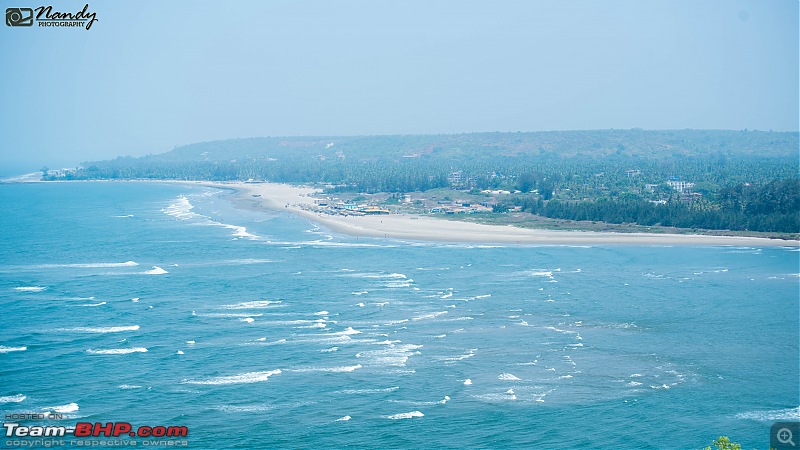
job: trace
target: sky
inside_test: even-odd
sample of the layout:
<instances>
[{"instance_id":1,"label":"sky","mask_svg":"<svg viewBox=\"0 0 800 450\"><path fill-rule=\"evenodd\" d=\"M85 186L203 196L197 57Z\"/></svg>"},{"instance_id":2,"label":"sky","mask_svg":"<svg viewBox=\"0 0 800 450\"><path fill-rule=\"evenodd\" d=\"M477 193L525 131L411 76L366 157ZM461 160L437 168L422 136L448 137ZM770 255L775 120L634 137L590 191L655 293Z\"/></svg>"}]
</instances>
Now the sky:
<instances>
[{"instance_id":1,"label":"sky","mask_svg":"<svg viewBox=\"0 0 800 450\"><path fill-rule=\"evenodd\" d=\"M0 175L47 167L74 167L82 161L162 153L184 144L221 139L261 136L412 134L590 129L746 129L798 131L799 75L798 0L483 0L383 0L147 1L91 1L87 4L98 20L87 30L81 27L1 27L0 38ZM88 3L68 0L2 0L5 8L51 6L55 11L78 12Z\"/></svg>"}]
</instances>

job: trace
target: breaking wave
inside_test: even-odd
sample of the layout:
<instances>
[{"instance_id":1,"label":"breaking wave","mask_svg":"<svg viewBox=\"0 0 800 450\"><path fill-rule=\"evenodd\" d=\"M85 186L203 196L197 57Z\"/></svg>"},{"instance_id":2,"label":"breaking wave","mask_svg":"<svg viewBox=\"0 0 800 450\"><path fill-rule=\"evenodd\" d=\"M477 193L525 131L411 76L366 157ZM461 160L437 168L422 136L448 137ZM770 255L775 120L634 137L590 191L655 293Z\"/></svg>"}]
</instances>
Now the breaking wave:
<instances>
[{"instance_id":1,"label":"breaking wave","mask_svg":"<svg viewBox=\"0 0 800 450\"><path fill-rule=\"evenodd\" d=\"M116 349L87 349L85 353L96 355L118 355L136 353L144 353L148 351L147 348L141 347L136 348Z\"/></svg>"},{"instance_id":2,"label":"breaking wave","mask_svg":"<svg viewBox=\"0 0 800 450\"><path fill-rule=\"evenodd\" d=\"M423 413L419 411L413 411L411 412L403 413L387 416L388 419L395 420L404 419L408 419L416 417L424 417Z\"/></svg>"},{"instance_id":3,"label":"breaking wave","mask_svg":"<svg viewBox=\"0 0 800 450\"><path fill-rule=\"evenodd\" d=\"M255 372L250 372L237 375L216 377L203 380L183 380L181 384L209 385L247 384L267 381L272 376L283 372L279 369L278 370Z\"/></svg>"}]
</instances>

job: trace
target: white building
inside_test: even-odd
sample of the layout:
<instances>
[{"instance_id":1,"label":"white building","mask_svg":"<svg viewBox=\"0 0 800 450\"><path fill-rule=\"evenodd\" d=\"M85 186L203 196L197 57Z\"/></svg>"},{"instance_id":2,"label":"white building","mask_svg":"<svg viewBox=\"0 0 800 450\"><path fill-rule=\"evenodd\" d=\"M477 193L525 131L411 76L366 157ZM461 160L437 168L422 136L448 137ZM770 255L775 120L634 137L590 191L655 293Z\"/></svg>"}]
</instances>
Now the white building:
<instances>
[{"instance_id":1,"label":"white building","mask_svg":"<svg viewBox=\"0 0 800 450\"><path fill-rule=\"evenodd\" d=\"M695 183L678 180L667 180L667 184L675 190L680 193L691 192L691 188L694 188Z\"/></svg>"}]
</instances>

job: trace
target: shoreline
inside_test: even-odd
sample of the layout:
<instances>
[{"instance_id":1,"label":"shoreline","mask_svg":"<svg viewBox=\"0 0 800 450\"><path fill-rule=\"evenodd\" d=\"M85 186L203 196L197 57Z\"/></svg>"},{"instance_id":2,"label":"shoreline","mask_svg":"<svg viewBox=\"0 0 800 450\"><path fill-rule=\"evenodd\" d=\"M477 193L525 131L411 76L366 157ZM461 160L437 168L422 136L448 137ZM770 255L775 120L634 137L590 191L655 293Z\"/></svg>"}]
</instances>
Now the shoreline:
<instances>
[{"instance_id":1,"label":"shoreline","mask_svg":"<svg viewBox=\"0 0 800 450\"><path fill-rule=\"evenodd\" d=\"M547 245L684 245L709 246L800 247L800 241L782 240L757 237L698 235L690 234L622 233L587 231L567 231L520 228L509 225L495 225L456 221L421 215L396 214L367 216L336 216L308 211L301 208L314 205L313 194L321 190L309 187L272 183L252 183L180 182L187 184L197 184L234 191L232 201L235 206L252 211L282 210L324 226L335 232L352 236L417 241L494 244Z\"/></svg>"},{"instance_id":2,"label":"shoreline","mask_svg":"<svg viewBox=\"0 0 800 450\"><path fill-rule=\"evenodd\" d=\"M356 237L379 238L413 241L489 244L542 245L582 245L711 246L800 247L800 240L788 240L741 236L723 236L687 234L634 233L553 230L520 228L509 225L496 225L457 221L422 215L397 214L366 216L336 216L309 211L302 208L315 205L313 195L321 190L313 187L265 182L254 183L170 180L119 180L125 182L136 182L178 184L189 186L203 186L232 191L231 201L235 207L255 212L272 211L284 211L328 228L334 232ZM50 181L46 183L70 182L116 182L109 180L77 180L73 181ZM45 183L36 180L21 183Z\"/></svg>"}]
</instances>

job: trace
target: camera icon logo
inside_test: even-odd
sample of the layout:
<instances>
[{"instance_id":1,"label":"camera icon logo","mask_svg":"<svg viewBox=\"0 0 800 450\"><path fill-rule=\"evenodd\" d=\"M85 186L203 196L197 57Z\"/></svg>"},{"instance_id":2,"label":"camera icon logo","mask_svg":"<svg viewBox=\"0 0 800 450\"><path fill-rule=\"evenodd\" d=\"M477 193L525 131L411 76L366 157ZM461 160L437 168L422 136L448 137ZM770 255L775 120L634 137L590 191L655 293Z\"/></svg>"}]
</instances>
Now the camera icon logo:
<instances>
[{"instance_id":1,"label":"camera icon logo","mask_svg":"<svg viewBox=\"0 0 800 450\"><path fill-rule=\"evenodd\" d=\"M32 26L33 24L33 9L29 8L6 8L6 25L11 27Z\"/></svg>"}]
</instances>

